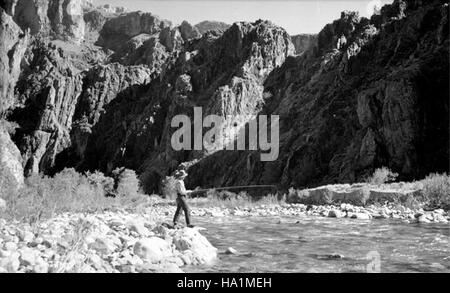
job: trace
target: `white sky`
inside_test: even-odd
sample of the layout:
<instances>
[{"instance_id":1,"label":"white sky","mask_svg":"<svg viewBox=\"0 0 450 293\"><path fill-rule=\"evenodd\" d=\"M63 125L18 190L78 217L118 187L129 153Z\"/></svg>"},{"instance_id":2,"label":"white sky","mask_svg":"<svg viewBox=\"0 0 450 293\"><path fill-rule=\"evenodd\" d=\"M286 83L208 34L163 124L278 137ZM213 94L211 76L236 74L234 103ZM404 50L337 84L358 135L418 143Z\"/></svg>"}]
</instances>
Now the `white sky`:
<instances>
[{"instance_id":1,"label":"white sky","mask_svg":"<svg viewBox=\"0 0 450 293\"><path fill-rule=\"evenodd\" d=\"M176 24L180 24L184 19L193 24L206 20L211 20L222 21L231 24L237 21L254 21L261 18L269 20L285 29L289 34L293 35L301 33L317 33L327 24L340 17L340 12L346 10L359 11L360 16L370 16L369 11L373 11L373 4L382 5L392 3L394 0L276 0L234 0L230 1L218 0L94 0L94 4L99 5L108 4L125 7L132 11L140 10L150 12L169 20Z\"/></svg>"}]
</instances>

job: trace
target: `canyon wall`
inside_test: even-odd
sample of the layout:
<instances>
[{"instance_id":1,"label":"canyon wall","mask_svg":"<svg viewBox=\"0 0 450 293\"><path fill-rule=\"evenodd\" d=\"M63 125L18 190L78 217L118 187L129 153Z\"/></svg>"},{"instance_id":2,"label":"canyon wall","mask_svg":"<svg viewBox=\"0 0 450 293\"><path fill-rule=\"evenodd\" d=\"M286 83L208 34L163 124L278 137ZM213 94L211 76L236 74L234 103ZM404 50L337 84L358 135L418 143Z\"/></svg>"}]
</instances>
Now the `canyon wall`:
<instances>
[{"instance_id":1,"label":"canyon wall","mask_svg":"<svg viewBox=\"0 0 450 293\"><path fill-rule=\"evenodd\" d=\"M340 18L324 27L317 35L289 36L284 29L267 21L239 22L230 26L209 21L195 25L184 22L177 26L149 12L132 12L112 7L96 7L88 0L7 0L1 2L0 91L1 95L1 118L9 125L14 125L15 131L2 130L2 139L17 159L13 146L21 152L18 161L27 175L40 172L52 174L66 167L75 167L81 171L98 169L107 173L121 166L137 170L146 192L159 191L162 179L181 166L189 169L188 187L246 184L276 184L282 187L309 187L325 183L361 181L377 167L387 166L400 174L402 180L418 179L431 172L449 171L448 70L448 1L432 1L396 0L368 20L352 12L343 12ZM241 132L256 114L280 115L280 152L276 161L262 162L259 151L225 151L220 149L175 151L170 144L172 135L171 118L180 113L194 118L194 107L202 107L203 114L232 115L224 124L225 144L233 143L233 134Z\"/></svg>"}]
</instances>

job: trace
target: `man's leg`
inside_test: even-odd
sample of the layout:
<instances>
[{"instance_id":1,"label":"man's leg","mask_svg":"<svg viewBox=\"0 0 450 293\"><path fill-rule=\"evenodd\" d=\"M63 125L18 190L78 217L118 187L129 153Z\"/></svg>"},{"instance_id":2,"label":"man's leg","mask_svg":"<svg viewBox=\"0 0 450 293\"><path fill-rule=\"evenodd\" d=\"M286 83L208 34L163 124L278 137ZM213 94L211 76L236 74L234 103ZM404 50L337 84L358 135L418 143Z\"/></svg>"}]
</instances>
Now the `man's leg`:
<instances>
[{"instance_id":1,"label":"man's leg","mask_svg":"<svg viewBox=\"0 0 450 293\"><path fill-rule=\"evenodd\" d=\"M189 226L190 226L190 210L186 200L186 197L184 196L180 198L180 200L181 206L183 210L185 215L186 225Z\"/></svg>"},{"instance_id":2,"label":"man's leg","mask_svg":"<svg viewBox=\"0 0 450 293\"><path fill-rule=\"evenodd\" d=\"M176 199L177 207L174 217L173 222L175 227L176 223L177 224L180 214L182 207L181 203L179 199L179 198Z\"/></svg>"}]
</instances>

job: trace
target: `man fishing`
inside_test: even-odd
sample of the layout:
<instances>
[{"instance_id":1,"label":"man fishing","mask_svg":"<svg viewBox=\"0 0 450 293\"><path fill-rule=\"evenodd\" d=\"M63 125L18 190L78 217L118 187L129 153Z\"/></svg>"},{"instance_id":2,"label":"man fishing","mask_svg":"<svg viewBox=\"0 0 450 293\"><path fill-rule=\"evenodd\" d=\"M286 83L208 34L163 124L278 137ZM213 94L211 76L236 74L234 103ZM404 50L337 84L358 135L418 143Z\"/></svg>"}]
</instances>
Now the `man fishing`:
<instances>
[{"instance_id":1,"label":"man fishing","mask_svg":"<svg viewBox=\"0 0 450 293\"><path fill-rule=\"evenodd\" d=\"M190 211L189 207L187 203L187 195L193 191L185 189L184 180L188 175L186 171L182 170L179 170L175 172L174 176L176 180L175 183L175 187L177 194L177 200L176 198L177 207L173 221L174 225L174 228L176 228L178 223L179 215L180 217L181 210L183 210L185 217L187 227L193 228L190 222Z\"/></svg>"}]
</instances>

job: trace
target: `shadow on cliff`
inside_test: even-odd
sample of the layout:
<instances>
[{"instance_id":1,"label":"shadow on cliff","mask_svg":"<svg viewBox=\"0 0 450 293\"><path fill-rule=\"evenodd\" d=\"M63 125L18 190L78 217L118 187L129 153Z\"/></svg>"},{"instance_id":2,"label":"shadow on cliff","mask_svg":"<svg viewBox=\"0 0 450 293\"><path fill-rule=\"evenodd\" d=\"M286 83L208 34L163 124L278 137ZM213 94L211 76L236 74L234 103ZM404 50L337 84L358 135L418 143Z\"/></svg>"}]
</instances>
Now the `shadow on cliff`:
<instances>
[{"instance_id":1,"label":"shadow on cliff","mask_svg":"<svg viewBox=\"0 0 450 293\"><path fill-rule=\"evenodd\" d=\"M57 155L53 172L57 172L65 167L72 166L81 171L91 171L98 170L109 174L116 167L124 167L137 170L145 157L155 147L155 142L160 140L162 125L165 119L160 119L159 112L152 117L144 117L145 115L144 109L153 101L148 93L149 84L145 85L133 85L119 92L114 99L100 110L98 121L95 125L89 127L80 134L72 130L71 134L72 140L72 146ZM86 101L79 100L73 121L82 117ZM156 122L145 126L146 118Z\"/></svg>"}]
</instances>

